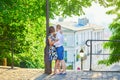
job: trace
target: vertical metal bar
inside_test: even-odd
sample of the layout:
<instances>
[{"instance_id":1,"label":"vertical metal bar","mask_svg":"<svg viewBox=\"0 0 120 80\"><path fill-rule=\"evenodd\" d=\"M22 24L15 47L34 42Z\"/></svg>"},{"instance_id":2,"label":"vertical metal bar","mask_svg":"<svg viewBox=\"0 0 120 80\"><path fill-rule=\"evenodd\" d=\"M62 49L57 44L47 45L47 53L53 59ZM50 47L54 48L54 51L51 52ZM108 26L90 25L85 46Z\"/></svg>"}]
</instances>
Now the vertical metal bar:
<instances>
[{"instance_id":1,"label":"vertical metal bar","mask_svg":"<svg viewBox=\"0 0 120 80\"><path fill-rule=\"evenodd\" d=\"M75 57L75 53L74 56L74 71L75 69L75 62L76 58Z\"/></svg>"},{"instance_id":2,"label":"vertical metal bar","mask_svg":"<svg viewBox=\"0 0 120 80\"><path fill-rule=\"evenodd\" d=\"M48 53L48 49L49 49L48 45L48 41L49 27L49 0L46 0L46 46L44 52L45 50L44 54L46 55L44 55L45 69L45 73L47 74L51 74L52 73L51 64L51 63L48 59L49 54Z\"/></svg>"},{"instance_id":3,"label":"vertical metal bar","mask_svg":"<svg viewBox=\"0 0 120 80\"><path fill-rule=\"evenodd\" d=\"M14 53L13 49L14 45L14 40L12 38L11 42L11 46L12 58L12 63L11 61L12 65L11 63L11 69L15 68L14 67Z\"/></svg>"},{"instance_id":4,"label":"vertical metal bar","mask_svg":"<svg viewBox=\"0 0 120 80\"><path fill-rule=\"evenodd\" d=\"M83 58L81 56L81 70L83 70Z\"/></svg>"},{"instance_id":5,"label":"vertical metal bar","mask_svg":"<svg viewBox=\"0 0 120 80\"><path fill-rule=\"evenodd\" d=\"M91 72L92 68L92 40L90 40L90 69L89 69Z\"/></svg>"}]
</instances>

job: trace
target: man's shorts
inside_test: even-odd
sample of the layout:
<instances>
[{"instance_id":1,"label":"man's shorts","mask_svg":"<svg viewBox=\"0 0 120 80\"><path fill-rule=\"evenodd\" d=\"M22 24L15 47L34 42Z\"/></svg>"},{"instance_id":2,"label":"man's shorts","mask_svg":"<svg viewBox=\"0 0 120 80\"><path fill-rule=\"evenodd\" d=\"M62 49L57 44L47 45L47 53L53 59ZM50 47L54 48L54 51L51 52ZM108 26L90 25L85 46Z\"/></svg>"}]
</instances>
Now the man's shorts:
<instances>
[{"instance_id":1,"label":"man's shorts","mask_svg":"<svg viewBox=\"0 0 120 80\"><path fill-rule=\"evenodd\" d=\"M57 59L59 60L63 60L64 56L64 50L63 46L59 46L61 47L57 47L56 49L58 57Z\"/></svg>"}]
</instances>

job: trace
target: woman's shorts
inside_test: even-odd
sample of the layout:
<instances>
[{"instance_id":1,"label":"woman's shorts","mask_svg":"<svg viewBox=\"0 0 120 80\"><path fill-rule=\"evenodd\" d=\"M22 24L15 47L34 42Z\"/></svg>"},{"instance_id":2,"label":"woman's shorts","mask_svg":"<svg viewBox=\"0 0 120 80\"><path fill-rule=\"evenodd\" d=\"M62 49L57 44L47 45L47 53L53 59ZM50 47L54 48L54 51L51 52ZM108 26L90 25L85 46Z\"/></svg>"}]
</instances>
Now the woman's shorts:
<instances>
[{"instance_id":1,"label":"woman's shorts","mask_svg":"<svg viewBox=\"0 0 120 80\"><path fill-rule=\"evenodd\" d=\"M63 60L64 56L64 50L63 46L59 46L61 47L57 47L56 49L58 57L57 59L59 60Z\"/></svg>"}]
</instances>

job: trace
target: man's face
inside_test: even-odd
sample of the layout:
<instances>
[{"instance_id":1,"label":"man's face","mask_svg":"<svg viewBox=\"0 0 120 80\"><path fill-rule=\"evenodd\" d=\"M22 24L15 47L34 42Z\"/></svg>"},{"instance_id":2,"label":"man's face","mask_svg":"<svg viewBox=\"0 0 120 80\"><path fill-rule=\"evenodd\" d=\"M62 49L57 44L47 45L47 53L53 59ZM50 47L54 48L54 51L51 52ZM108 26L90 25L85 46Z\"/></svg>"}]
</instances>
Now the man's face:
<instances>
[{"instance_id":1,"label":"man's face","mask_svg":"<svg viewBox=\"0 0 120 80\"><path fill-rule=\"evenodd\" d=\"M56 32L57 31L60 29L56 28Z\"/></svg>"}]
</instances>

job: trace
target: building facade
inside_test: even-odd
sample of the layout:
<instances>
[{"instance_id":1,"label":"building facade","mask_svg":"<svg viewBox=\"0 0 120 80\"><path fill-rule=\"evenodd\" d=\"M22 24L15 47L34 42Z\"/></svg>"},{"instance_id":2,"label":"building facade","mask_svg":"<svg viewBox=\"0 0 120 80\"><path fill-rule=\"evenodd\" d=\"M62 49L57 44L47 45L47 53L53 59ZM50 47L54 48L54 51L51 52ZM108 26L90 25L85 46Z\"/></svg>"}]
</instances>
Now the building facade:
<instances>
[{"instance_id":1,"label":"building facade","mask_svg":"<svg viewBox=\"0 0 120 80\"><path fill-rule=\"evenodd\" d=\"M101 26L96 25L94 24L90 24L87 20L86 22L88 23L85 23L85 26L83 22L85 21L82 21L83 24L80 24L80 20L79 23L75 22L66 22L62 21L64 22L56 22L54 25L60 24L62 27L64 38L64 58L67 64L67 67L70 68L74 69L75 70L79 69L81 66L80 57L79 53L81 49L83 49L86 56L90 56L89 55L90 52L89 47L87 47L85 43L86 43L86 41L90 39L94 39L98 40L99 38L99 40L104 39L104 28ZM93 45L93 53L97 54L101 54L103 50L102 45L103 44L99 42L99 43L94 42ZM83 18L82 20L84 20Z\"/></svg>"}]
</instances>

